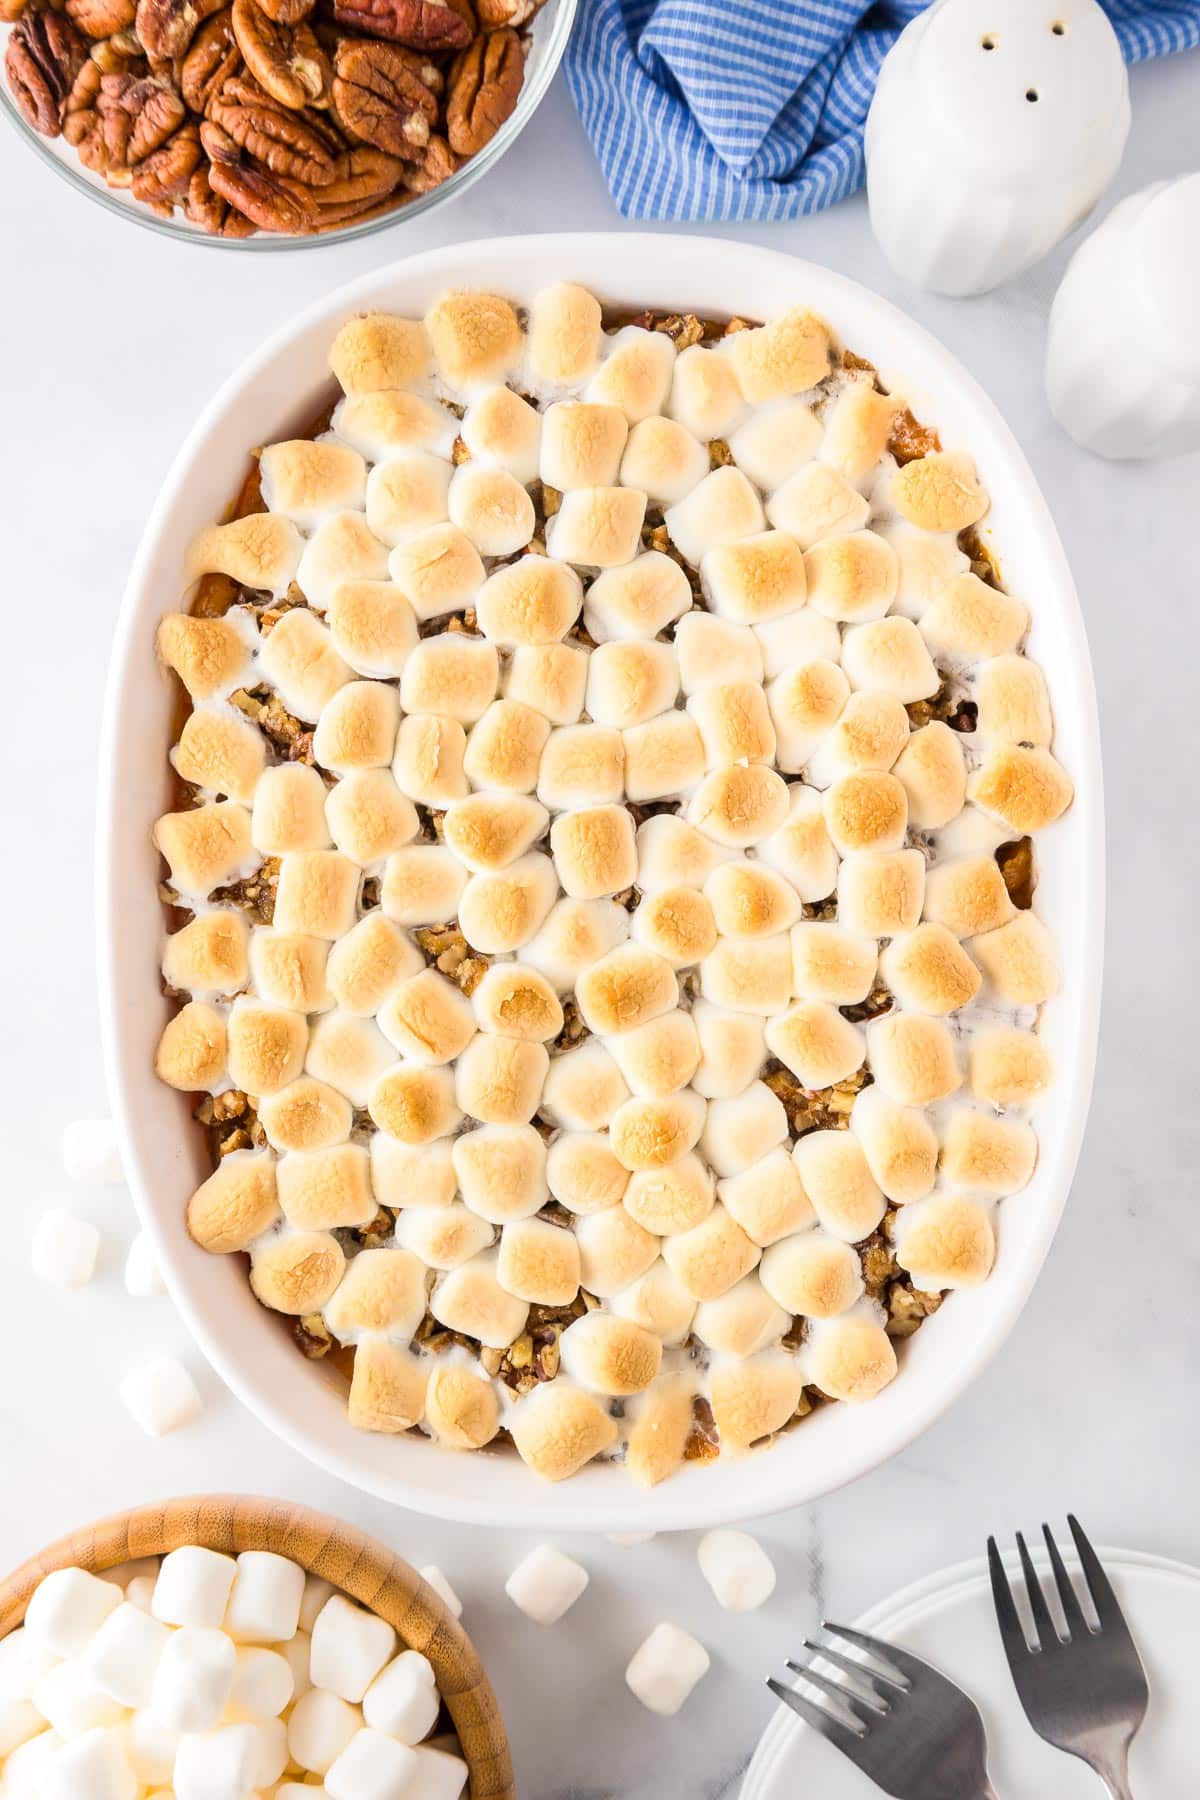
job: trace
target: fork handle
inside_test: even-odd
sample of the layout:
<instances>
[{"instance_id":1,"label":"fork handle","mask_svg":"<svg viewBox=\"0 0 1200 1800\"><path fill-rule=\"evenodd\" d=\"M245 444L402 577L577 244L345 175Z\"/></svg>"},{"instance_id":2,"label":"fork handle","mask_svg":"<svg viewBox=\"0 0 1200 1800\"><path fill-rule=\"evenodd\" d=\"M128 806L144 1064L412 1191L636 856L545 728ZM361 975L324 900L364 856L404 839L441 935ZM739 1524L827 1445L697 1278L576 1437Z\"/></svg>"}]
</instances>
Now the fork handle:
<instances>
[{"instance_id":1,"label":"fork handle","mask_svg":"<svg viewBox=\"0 0 1200 1800\"><path fill-rule=\"evenodd\" d=\"M1112 1800L1134 1800L1128 1777L1128 1763L1129 1745L1124 1743L1115 1753L1098 1757L1091 1761L1091 1766L1105 1784Z\"/></svg>"}]
</instances>

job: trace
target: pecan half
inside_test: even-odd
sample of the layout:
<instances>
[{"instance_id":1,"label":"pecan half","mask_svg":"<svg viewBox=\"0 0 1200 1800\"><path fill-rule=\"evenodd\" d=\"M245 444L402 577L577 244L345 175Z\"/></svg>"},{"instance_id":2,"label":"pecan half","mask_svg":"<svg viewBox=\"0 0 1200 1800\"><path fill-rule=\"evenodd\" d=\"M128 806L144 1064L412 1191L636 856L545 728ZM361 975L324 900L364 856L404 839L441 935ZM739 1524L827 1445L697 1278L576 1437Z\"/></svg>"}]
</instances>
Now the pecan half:
<instances>
[{"instance_id":1,"label":"pecan half","mask_svg":"<svg viewBox=\"0 0 1200 1800\"><path fill-rule=\"evenodd\" d=\"M331 65L311 27L306 23L290 26L273 21L254 0L233 0L232 15L233 31L249 70L267 94L284 106L298 110L311 105L328 104L332 78Z\"/></svg>"},{"instance_id":2,"label":"pecan half","mask_svg":"<svg viewBox=\"0 0 1200 1800\"><path fill-rule=\"evenodd\" d=\"M420 76L421 59L396 44L344 39L336 52L333 103L335 115L345 132L354 140L410 162L423 162L438 108L437 96Z\"/></svg>"},{"instance_id":3,"label":"pecan half","mask_svg":"<svg viewBox=\"0 0 1200 1800\"><path fill-rule=\"evenodd\" d=\"M441 0L332 0L333 14L338 23L366 34L430 52L461 49L471 41L473 33L470 23L458 12Z\"/></svg>"},{"instance_id":4,"label":"pecan half","mask_svg":"<svg viewBox=\"0 0 1200 1800\"><path fill-rule=\"evenodd\" d=\"M152 63L172 64L185 55L200 25L221 7L225 0L137 0L135 22L138 37Z\"/></svg>"},{"instance_id":5,"label":"pecan half","mask_svg":"<svg viewBox=\"0 0 1200 1800\"><path fill-rule=\"evenodd\" d=\"M52 138L60 134L65 102L87 53L87 44L71 20L64 15L46 10L23 15L10 33L6 50L5 65L10 89L23 116L41 134Z\"/></svg>"},{"instance_id":6,"label":"pecan half","mask_svg":"<svg viewBox=\"0 0 1200 1800\"><path fill-rule=\"evenodd\" d=\"M234 140L214 122L208 120L200 127L201 143L210 159L209 182L212 190L263 230L296 233L309 231L316 222L316 207L312 190L273 174L244 154Z\"/></svg>"},{"instance_id":7,"label":"pecan half","mask_svg":"<svg viewBox=\"0 0 1200 1800\"><path fill-rule=\"evenodd\" d=\"M457 61L451 73L447 112L447 136L451 147L458 155L471 156L484 148L515 109L524 79L524 55L520 40L513 30L503 27L480 36Z\"/></svg>"},{"instance_id":8,"label":"pecan half","mask_svg":"<svg viewBox=\"0 0 1200 1800\"><path fill-rule=\"evenodd\" d=\"M481 26L486 30L505 26L517 29L528 23L541 8L545 0L476 0L478 14Z\"/></svg>"},{"instance_id":9,"label":"pecan half","mask_svg":"<svg viewBox=\"0 0 1200 1800\"><path fill-rule=\"evenodd\" d=\"M209 178L210 169L206 160L195 171L189 184L184 210L187 218L211 235L242 238L253 234L256 228L253 222L244 214L234 208L212 189Z\"/></svg>"},{"instance_id":10,"label":"pecan half","mask_svg":"<svg viewBox=\"0 0 1200 1800\"><path fill-rule=\"evenodd\" d=\"M419 169L406 171L406 187L413 194L420 195L431 191L442 184L458 168L458 160L454 155L444 137L436 134L431 136L424 160Z\"/></svg>"},{"instance_id":11,"label":"pecan half","mask_svg":"<svg viewBox=\"0 0 1200 1800\"><path fill-rule=\"evenodd\" d=\"M286 25L296 25L311 15L315 6L315 0L259 0L260 5L269 18L278 23Z\"/></svg>"},{"instance_id":12,"label":"pecan half","mask_svg":"<svg viewBox=\"0 0 1200 1800\"><path fill-rule=\"evenodd\" d=\"M270 172L311 187L325 187L335 180L335 165L341 146L316 114L297 112L276 103L248 76L230 78L210 103L209 116L239 147Z\"/></svg>"},{"instance_id":13,"label":"pecan half","mask_svg":"<svg viewBox=\"0 0 1200 1800\"><path fill-rule=\"evenodd\" d=\"M227 6L211 17L199 28L183 61L180 72L180 88L189 108L198 115L205 114L212 97L241 64L241 53L233 34L231 8Z\"/></svg>"},{"instance_id":14,"label":"pecan half","mask_svg":"<svg viewBox=\"0 0 1200 1800\"><path fill-rule=\"evenodd\" d=\"M105 39L132 26L135 18L135 0L64 0L65 11L84 34L95 40Z\"/></svg>"},{"instance_id":15,"label":"pecan half","mask_svg":"<svg viewBox=\"0 0 1200 1800\"><path fill-rule=\"evenodd\" d=\"M192 176L200 164L203 154L200 142L198 126L194 122L185 125L156 150L144 158L134 169L130 192L136 200L149 205L166 205L169 212L175 203L186 198Z\"/></svg>"},{"instance_id":16,"label":"pecan half","mask_svg":"<svg viewBox=\"0 0 1200 1800\"><path fill-rule=\"evenodd\" d=\"M26 9L29 0L0 0L0 23L13 24L22 16Z\"/></svg>"},{"instance_id":17,"label":"pecan half","mask_svg":"<svg viewBox=\"0 0 1200 1800\"><path fill-rule=\"evenodd\" d=\"M166 142L183 123L187 112L178 94L159 76L136 77L126 74L104 74L97 105L107 165L105 172L110 185L130 186L134 167Z\"/></svg>"}]
</instances>

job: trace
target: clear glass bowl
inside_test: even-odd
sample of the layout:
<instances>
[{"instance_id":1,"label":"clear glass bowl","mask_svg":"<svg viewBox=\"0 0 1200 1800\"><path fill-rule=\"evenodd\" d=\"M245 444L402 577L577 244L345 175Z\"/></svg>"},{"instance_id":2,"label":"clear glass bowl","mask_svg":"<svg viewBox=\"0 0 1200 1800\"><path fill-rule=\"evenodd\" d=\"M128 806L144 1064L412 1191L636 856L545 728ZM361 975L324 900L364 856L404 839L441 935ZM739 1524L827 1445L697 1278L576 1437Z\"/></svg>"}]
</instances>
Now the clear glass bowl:
<instances>
[{"instance_id":1,"label":"clear glass bowl","mask_svg":"<svg viewBox=\"0 0 1200 1800\"><path fill-rule=\"evenodd\" d=\"M493 139L446 181L427 194L416 196L380 216L314 234L259 233L243 239L215 237L177 214L165 220L121 190L112 188L79 162L75 150L61 138L48 139L34 130L19 110L0 69L0 110L39 159L80 193L120 217L153 232L177 240L227 251L265 253L321 247L364 237L396 227L439 206L465 191L500 160L516 139L543 98L563 56L574 19L577 0L547 0L529 27L525 76L517 107ZM8 27L0 33L0 52L8 40Z\"/></svg>"}]
</instances>

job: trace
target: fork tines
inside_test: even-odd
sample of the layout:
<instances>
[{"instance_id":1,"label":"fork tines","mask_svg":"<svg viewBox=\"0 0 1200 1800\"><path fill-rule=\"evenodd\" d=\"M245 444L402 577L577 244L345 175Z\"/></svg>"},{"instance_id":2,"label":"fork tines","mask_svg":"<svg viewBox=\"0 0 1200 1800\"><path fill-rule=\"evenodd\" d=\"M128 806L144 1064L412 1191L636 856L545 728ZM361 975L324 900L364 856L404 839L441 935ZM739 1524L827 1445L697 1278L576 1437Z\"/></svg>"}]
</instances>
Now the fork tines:
<instances>
[{"instance_id":1,"label":"fork tines","mask_svg":"<svg viewBox=\"0 0 1200 1800\"><path fill-rule=\"evenodd\" d=\"M897 1665L900 1659L888 1645L886 1658L878 1642L852 1629L825 1622L821 1627L825 1634L868 1652L872 1662L852 1658L824 1643L806 1639L802 1647L809 1655L806 1661L788 1660L786 1667L833 1702L832 1708L819 1704L776 1681L768 1680L770 1690L811 1726L837 1743L834 1729L860 1737L868 1730L871 1717L883 1718L892 1710L886 1689L902 1695L908 1691L909 1680ZM833 1666L839 1673L827 1674L813 1667L813 1658Z\"/></svg>"},{"instance_id":2,"label":"fork tines","mask_svg":"<svg viewBox=\"0 0 1200 1800\"><path fill-rule=\"evenodd\" d=\"M1034 1643L1028 1643L995 1537L988 1538L988 1562L995 1607L1004 1646L1009 1659L1030 1654L1118 1627L1125 1629L1117 1599L1095 1551L1075 1516L1068 1514L1068 1524L1078 1554L1086 1586L1098 1621L1093 1628L1086 1618L1056 1542L1047 1523L1041 1527L1064 1620L1064 1631L1060 1633L1051 1615L1045 1593L1022 1532L1015 1535L1034 1627Z\"/></svg>"}]
</instances>

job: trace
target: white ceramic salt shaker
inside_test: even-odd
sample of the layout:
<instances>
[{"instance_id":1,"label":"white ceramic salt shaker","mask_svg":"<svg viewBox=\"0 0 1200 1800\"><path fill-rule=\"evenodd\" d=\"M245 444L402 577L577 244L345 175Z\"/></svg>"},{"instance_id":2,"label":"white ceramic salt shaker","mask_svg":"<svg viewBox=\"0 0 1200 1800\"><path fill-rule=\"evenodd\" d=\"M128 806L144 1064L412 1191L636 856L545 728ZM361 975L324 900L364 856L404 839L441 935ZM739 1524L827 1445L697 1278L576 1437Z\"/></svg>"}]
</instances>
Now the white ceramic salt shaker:
<instances>
[{"instance_id":1,"label":"white ceramic salt shaker","mask_svg":"<svg viewBox=\"0 0 1200 1800\"><path fill-rule=\"evenodd\" d=\"M883 64L866 127L867 184L872 227L893 269L918 286L957 296L982 293L1033 265L1091 211L1117 171L1130 126L1129 83L1116 34L1097 0L939 0L907 26Z\"/></svg>"},{"instance_id":2,"label":"white ceramic salt shaker","mask_svg":"<svg viewBox=\"0 0 1200 1800\"><path fill-rule=\"evenodd\" d=\"M1154 184L1121 202L1081 246L1069 264L1051 309L1046 362L1047 391L1054 416L1080 445L1106 457L1127 459L1165 457L1200 449L1200 176L1198 172Z\"/></svg>"}]
</instances>

